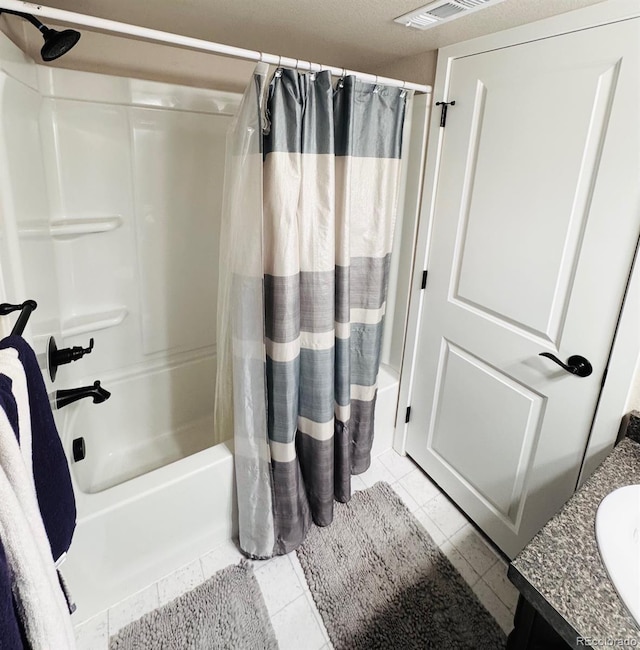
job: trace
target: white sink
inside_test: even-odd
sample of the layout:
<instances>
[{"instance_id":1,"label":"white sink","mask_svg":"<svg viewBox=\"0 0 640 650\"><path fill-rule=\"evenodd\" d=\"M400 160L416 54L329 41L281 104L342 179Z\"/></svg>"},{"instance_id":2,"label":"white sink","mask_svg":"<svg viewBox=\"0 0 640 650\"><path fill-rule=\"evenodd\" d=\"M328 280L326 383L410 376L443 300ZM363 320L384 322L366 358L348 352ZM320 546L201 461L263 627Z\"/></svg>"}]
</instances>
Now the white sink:
<instances>
[{"instance_id":1,"label":"white sink","mask_svg":"<svg viewBox=\"0 0 640 650\"><path fill-rule=\"evenodd\" d=\"M601 503L596 514L596 537L602 559L611 580L622 600L635 620L640 626L640 485L632 485L617 489L606 496Z\"/></svg>"}]
</instances>

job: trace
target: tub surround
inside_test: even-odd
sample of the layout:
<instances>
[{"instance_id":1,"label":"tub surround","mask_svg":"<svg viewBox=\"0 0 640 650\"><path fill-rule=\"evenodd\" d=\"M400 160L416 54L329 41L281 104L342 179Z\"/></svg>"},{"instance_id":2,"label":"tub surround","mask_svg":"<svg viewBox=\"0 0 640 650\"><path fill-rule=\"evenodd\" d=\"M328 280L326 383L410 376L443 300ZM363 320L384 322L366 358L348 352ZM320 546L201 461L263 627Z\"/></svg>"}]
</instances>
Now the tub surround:
<instances>
[{"instance_id":1,"label":"tub surround","mask_svg":"<svg viewBox=\"0 0 640 650\"><path fill-rule=\"evenodd\" d=\"M75 626L197 558L213 548L233 538L237 529L234 502L233 461L232 446L219 444L104 491L91 495L94 514L79 518L70 550L61 570L77 606L73 619ZM80 493L80 506L87 495Z\"/></svg>"},{"instance_id":2,"label":"tub surround","mask_svg":"<svg viewBox=\"0 0 640 650\"><path fill-rule=\"evenodd\" d=\"M595 535L595 516L602 499L615 489L640 482L640 413L635 413L629 420L624 438L584 485L544 527L523 550L510 565L508 576L521 593L516 620L516 631L510 638L510 649L534 647L527 644L526 626L535 626L534 620L539 614L570 647L581 647L589 644L580 640L630 639L640 644L640 630L623 604L609 578L600 556ZM553 642L545 637L546 648L563 647L558 638L559 645L548 645Z\"/></svg>"}]
</instances>

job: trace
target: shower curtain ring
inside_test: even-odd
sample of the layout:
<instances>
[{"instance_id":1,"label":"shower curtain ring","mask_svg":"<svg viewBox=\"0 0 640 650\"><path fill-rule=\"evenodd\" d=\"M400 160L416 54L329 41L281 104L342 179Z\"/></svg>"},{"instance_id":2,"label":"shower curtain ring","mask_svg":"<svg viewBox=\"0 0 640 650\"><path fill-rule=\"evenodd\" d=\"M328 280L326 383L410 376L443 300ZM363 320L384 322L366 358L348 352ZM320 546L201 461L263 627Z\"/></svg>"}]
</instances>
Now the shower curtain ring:
<instances>
[{"instance_id":1,"label":"shower curtain ring","mask_svg":"<svg viewBox=\"0 0 640 650\"><path fill-rule=\"evenodd\" d=\"M309 61L304 62L308 65L309 74L311 81L315 81L317 76L317 72L314 68L313 62Z\"/></svg>"}]
</instances>

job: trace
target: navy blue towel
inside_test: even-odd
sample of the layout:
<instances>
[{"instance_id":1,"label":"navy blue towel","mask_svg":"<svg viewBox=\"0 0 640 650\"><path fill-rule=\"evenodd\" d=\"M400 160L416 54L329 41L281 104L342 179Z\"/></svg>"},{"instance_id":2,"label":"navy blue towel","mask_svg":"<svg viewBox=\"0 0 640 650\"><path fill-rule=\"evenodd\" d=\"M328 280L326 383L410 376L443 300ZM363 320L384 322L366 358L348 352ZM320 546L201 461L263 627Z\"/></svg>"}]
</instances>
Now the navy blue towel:
<instances>
[{"instance_id":1,"label":"navy blue towel","mask_svg":"<svg viewBox=\"0 0 640 650\"><path fill-rule=\"evenodd\" d=\"M12 390L12 380L6 375L0 374L0 407L5 413L16 437L20 443L18 424L18 416L17 405Z\"/></svg>"},{"instance_id":2,"label":"navy blue towel","mask_svg":"<svg viewBox=\"0 0 640 650\"><path fill-rule=\"evenodd\" d=\"M67 461L53 417L45 384L35 353L25 340L19 336L9 336L0 342L0 349L12 348L16 349L25 372L29 399L32 434L32 452L34 479L38 502L44 525L50 544L53 558L56 560L69 549L75 528L76 518L76 505Z\"/></svg>"}]
</instances>

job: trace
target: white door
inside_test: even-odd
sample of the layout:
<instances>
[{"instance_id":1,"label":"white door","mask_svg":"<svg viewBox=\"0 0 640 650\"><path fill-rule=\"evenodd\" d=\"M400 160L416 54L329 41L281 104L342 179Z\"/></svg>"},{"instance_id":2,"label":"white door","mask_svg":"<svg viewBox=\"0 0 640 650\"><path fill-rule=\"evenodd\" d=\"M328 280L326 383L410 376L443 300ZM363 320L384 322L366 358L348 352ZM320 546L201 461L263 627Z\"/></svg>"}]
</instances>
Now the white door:
<instances>
[{"instance_id":1,"label":"white door","mask_svg":"<svg viewBox=\"0 0 640 650\"><path fill-rule=\"evenodd\" d=\"M514 556L573 493L601 386L640 227L640 107L638 102L640 19L626 21L452 60L445 95L456 102L448 111L437 184L427 283L420 323L406 450L449 495L508 555ZM579 354L592 363L593 373L583 378L569 373L539 353L550 352L564 361Z\"/></svg>"}]
</instances>

